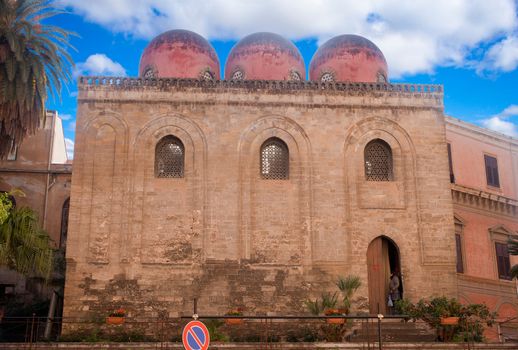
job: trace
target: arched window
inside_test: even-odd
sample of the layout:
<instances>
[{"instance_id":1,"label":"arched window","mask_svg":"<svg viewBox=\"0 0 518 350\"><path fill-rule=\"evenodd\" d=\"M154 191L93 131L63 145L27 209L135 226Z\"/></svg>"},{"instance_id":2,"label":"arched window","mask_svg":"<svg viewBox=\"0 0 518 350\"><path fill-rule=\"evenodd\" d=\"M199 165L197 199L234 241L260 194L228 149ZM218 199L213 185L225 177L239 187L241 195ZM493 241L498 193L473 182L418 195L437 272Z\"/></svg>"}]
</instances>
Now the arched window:
<instances>
[{"instance_id":1,"label":"arched window","mask_svg":"<svg viewBox=\"0 0 518 350\"><path fill-rule=\"evenodd\" d=\"M61 227L60 242L59 247L64 249L66 246L67 237L68 229L69 209L70 203L70 198L67 198L64 203L62 208L61 223Z\"/></svg>"},{"instance_id":2,"label":"arched window","mask_svg":"<svg viewBox=\"0 0 518 350\"><path fill-rule=\"evenodd\" d=\"M155 151L155 177L162 178L184 178L184 146L180 139L171 135L169 135L164 137L157 143Z\"/></svg>"},{"instance_id":3,"label":"arched window","mask_svg":"<svg viewBox=\"0 0 518 350\"><path fill-rule=\"evenodd\" d=\"M289 178L289 153L287 145L281 140L277 138L271 138L266 140L261 147L261 157L260 161L261 177L265 179L284 180Z\"/></svg>"},{"instance_id":4,"label":"arched window","mask_svg":"<svg viewBox=\"0 0 518 350\"><path fill-rule=\"evenodd\" d=\"M393 169L392 154L390 146L384 141L380 139L375 139L367 144L364 151L365 173L365 177L367 181L393 181Z\"/></svg>"}]
</instances>

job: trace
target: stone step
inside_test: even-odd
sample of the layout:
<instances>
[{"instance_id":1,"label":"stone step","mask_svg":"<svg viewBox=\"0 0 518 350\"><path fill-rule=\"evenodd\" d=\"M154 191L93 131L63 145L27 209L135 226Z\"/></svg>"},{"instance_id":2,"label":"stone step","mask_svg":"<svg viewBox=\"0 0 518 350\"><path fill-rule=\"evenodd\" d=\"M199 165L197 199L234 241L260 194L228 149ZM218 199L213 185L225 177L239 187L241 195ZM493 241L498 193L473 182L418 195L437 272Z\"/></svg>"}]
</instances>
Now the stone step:
<instances>
[{"instance_id":1,"label":"stone step","mask_svg":"<svg viewBox=\"0 0 518 350\"><path fill-rule=\"evenodd\" d=\"M436 340L436 332L423 322L410 322L390 321L381 323L381 338L383 342L432 342ZM350 341L355 342L370 342L378 340L378 323L365 323L365 322L353 327L353 333L349 338Z\"/></svg>"}]
</instances>

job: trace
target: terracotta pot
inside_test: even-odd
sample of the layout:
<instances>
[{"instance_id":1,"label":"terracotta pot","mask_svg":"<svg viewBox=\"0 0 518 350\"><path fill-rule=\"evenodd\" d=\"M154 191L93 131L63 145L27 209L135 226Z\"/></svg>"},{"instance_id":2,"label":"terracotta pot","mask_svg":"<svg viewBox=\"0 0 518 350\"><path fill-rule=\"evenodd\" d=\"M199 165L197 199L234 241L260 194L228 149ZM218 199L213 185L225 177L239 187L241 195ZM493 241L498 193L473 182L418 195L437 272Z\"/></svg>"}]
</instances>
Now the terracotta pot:
<instances>
[{"instance_id":1,"label":"terracotta pot","mask_svg":"<svg viewBox=\"0 0 518 350\"><path fill-rule=\"evenodd\" d=\"M244 320L243 319L233 318L228 318L224 320L227 325L237 325L242 324Z\"/></svg>"},{"instance_id":2,"label":"terracotta pot","mask_svg":"<svg viewBox=\"0 0 518 350\"><path fill-rule=\"evenodd\" d=\"M458 325L459 321L459 317L442 317L440 321L441 325Z\"/></svg>"},{"instance_id":3,"label":"terracotta pot","mask_svg":"<svg viewBox=\"0 0 518 350\"><path fill-rule=\"evenodd\" d=\"M118 325L123 324L125 320L124 317L110 316L106 318L106 322L107 324Z\"/></svg>"},{"instance_id":4,"label":"terracotta pot","mask_svg":"<svg viewBox=\"0 0 518 350\"><path fill-rule=\"evenodd\" d=\"M326 321L328 324L344 324L345 320L346 319L340 318L330 318L326 319Z\"/></svg>"}]
</instances>

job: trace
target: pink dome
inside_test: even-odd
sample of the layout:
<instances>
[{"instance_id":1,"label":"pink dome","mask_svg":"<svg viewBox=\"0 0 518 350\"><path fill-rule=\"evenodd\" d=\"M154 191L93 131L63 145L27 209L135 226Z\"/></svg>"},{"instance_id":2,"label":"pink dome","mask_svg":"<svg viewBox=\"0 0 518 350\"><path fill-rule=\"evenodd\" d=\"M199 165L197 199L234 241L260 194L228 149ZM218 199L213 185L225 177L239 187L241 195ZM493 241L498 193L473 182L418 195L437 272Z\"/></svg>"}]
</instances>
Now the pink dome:
<instances>
[{"instance_id":1,"label":"pink dome","mask_svg":"<svg viewBox=\"0 0 518 350\"><path fill-rule=\"evenodd\" d=\"M273 33L260 32L252 34L242 39L233 47L228 57L225 68L225 79L230 80L305 80L305 67L303 59L299 51L293 43L282 37Z\"/></svg>"},{"instance_id":2,"label":"pink dome","mask_svg":"<svg viewBox=\"0 0 518 350\"><path fill-rule=\"evenodd\" d=\"M388 82L388 69L386 61L383 54L379 48L369 40L363 37L355 35L342 35L330 39L319 48L313 57L309 67L310 75L310 80L316 81L357 82Z\"/></svg>"},{"instance_id":3,"label":"pink dome","mask_svg":"<svg viewBox=\"0 0 518 350\"><path fill-rule=\"evenodd\" d=\"M152 40L145 49L140 60L139 73L140 77L188 78L214 80L220 80L220 68L218 56L213 48L206 39L193 32L185 30L171 30L159 35Z\"/></svg>"}]
</instances>

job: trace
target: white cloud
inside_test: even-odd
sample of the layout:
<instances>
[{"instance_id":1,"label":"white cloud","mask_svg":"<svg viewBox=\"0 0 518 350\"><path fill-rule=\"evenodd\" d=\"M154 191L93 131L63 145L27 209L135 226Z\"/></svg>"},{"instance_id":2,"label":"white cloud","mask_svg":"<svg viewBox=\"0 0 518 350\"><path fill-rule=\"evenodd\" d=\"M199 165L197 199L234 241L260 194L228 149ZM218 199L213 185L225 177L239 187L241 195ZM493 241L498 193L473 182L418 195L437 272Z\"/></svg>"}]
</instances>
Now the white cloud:
<instances>
[{"instance_id":1,"label":"white cloud","mask_svg":"<svg viewBox=\"0 0 518 350\"><path fill-rule=\"evenodd\" d=\"M74 77L76 78L81 75L123 76L126 76L126 72L123 66L117 62L113 61L108 57L104 54L97 53L89 56L85 62L77 63L73 73Z\"/></svg>"},{"instance_id":2,"label":"white cloud","mask_svg":"<svg viewBox=\"0 0 518 350\"><path fill-rule=\"evenodd\" d=\"M66 146L67 155L68 159L73 159L74 151L74 141L68 138L65 138L65 148Z\"/></svg>"},{"instance_id":3,"label":"white cloud","mask_svg":"<svg viewBox=\"0 0 518 350\"><path fill-rule=\"evenodd\" d=\"M59 117L62 119L60 120L67 121L73 118L74 117L70 114L59 114Z\"/></svg>"},{"instance_id":4,"label":"white cloud","mask_svg":"<svg viewBox=\"0 0 518 350\"><path fill-rule=\"evenodd\" d=\"M500 117L507 118L515 116L518 116L518 105L510 105L499 114Z\"/></svg>"},{"instance_id":5,"label":"white cloud","mask_svg":"<svg viewBox=\"0 0 518 350\"><path fill-rule=\"evenodd\" d=\"M494 71L500 71L507 72L512 71L518 67L518 36L509 36L497 43L490 48L486 54L485 58L478 68L479 71L487 70Z\"/></svg>"},{"instance_id":6,"label":"white cloud","mask_svg":"<svg viewBox=\"0 0 518 350\"><path fill-rule=\"evenodd\" d=\"M489 118L483 119L480 123L485 127L491 130L495 131L514 137L518 138L518 125L508 120L514 118L518 118L518 105L511 105L505 109L501 112Z\"/></svg>"},{"instance_id":7,"label":"white cloud","mask_svg":"<svg viewBox=\"0 0 518 350\"><path fill-rule=\"evenodd\" d=\"M392 77L423 72L432 72L436 66L447 65L462 66L468 64L467 58L482 44L487 44L501 37L510 37L517 27L516 3L512 0L417 0L411 1L389 0L321 0L317 2L313 0L214 0L210 1L192 0L90 0L86 1L70 0L58 0L62 5L90 20L114 31L148 39L166 30L180 28L192 30L210 39L237 39L257 31L269 31L278 33L292 39L317 38L320 43L333 36L345 33L353 33L363 35L374 41L386 55ZM502 69L514 66L514 43L502 42L502 48L494 47L495 67Z\"/></svg>"}]
</instances>

